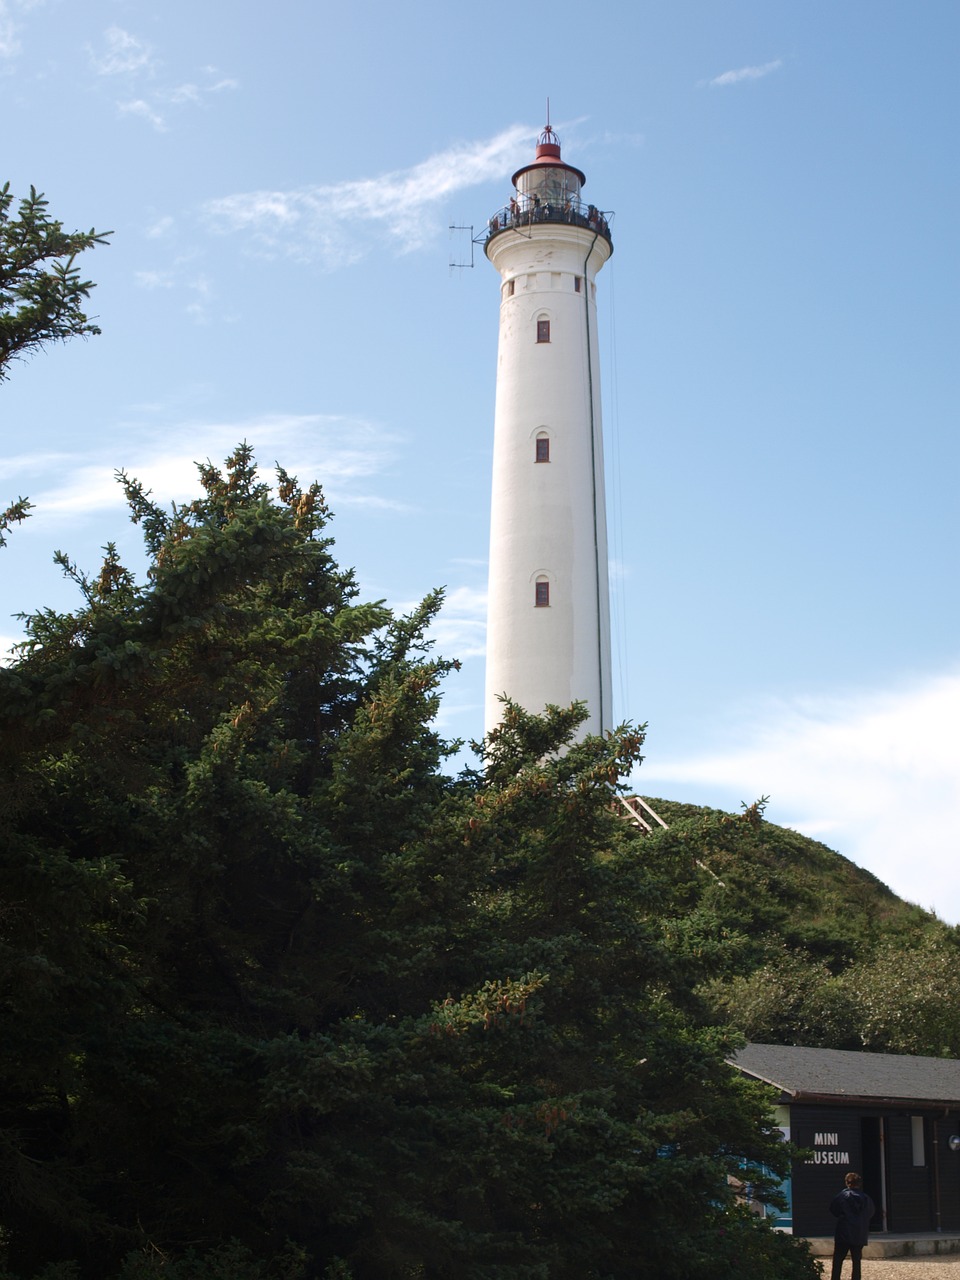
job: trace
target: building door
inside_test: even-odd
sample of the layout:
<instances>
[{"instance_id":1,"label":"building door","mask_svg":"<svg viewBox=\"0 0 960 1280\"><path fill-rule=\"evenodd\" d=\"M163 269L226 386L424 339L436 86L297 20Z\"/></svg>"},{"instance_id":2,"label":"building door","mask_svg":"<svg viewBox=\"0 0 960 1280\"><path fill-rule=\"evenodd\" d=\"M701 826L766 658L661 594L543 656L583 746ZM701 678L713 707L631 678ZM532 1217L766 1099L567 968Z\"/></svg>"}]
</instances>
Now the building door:
<instances>
[{"instance_id":1,"label":"building door","mask_svg":"<svg viewBox=\"0 0 960 1280\"><path fill-rule=\"evenodd\" d=\"M888 1217L885 1125L882 1117L863 1117L860 1122L862 1174L865 1191L873 1201L876 1210L870 1226L872 1232L891 1230Z\"/></svg>"},{"instance_id":2,"label":"building door","mask_svg":"<svg viewBox=\"0 0 960 1280\"><path fill-rule=\"evenodd\" d=\"M950 1146L950 1138L960 1133L960 1117L954 1114L947 1117L935 1120L936 1132L934 1142L934 1149L936 1153L941 1216L940 1223L942 1230L954 1232L960 1229L960 1151L953 1151Z\"/></svg>"}]
</instances>

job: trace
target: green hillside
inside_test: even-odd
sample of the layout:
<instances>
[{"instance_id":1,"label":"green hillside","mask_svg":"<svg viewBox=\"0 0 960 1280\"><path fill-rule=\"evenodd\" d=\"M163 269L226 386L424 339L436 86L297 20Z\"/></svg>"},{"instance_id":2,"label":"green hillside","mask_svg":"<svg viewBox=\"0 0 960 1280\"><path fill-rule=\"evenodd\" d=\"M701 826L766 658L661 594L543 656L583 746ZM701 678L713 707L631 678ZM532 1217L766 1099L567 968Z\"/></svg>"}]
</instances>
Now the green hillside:
<instances>
[{"instance_id":1,"label":"green hillside","mask_svg":"<svg viewBox=\"0 0 960 1280\"><path fill-rule=\"evenodd\" d=\"M663 930L676 953L701 971L696 989L708 1016L730 1021L751 1039L772 1043L791 1043L884 1051L960 1056L960 982L960 932L921 908L902 900L876 877L818 841L765 821L760 803L737 815L653 797L644 797L670 827L645 840L646 855L670 884L670 904L663 917Z\"/></svg>"}]
</instances>

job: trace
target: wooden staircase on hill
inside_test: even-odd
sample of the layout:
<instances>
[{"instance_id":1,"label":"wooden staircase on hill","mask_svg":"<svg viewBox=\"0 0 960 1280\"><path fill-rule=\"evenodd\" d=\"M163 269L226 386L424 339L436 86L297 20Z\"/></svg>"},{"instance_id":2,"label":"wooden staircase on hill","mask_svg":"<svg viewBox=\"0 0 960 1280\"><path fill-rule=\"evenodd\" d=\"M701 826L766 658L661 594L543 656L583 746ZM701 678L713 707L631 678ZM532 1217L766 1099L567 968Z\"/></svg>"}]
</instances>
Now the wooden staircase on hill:
<instances>
[{"instance_id":1,"label":"wooden staircase on hill","mask_svg":"<svg viewBox=\"0 0 960 1280\"><path fill-rule=\"evenodd\" d=\"M616 799L626 812L621 815L639 828L644 835L652 834L656 825L665 829L669 826L641 797L618 794Z\"/></svg>"},{"instance_id":2,"label":"wooden staircase on hill","mask_svg":"<svg viewBox=\"0 0 960 1280\"><path fill-rule=\"evenodd\" d=\"M637 826L643 835L650 835L654 833L655 824L664 829L668 829L668 825L640 796L625 796L617 793L616 799L625 811L621 815L626 820ZM719 887L725 888L724 881L704 863L699 858L693 858L694 865L713 878Z\"/></svg>"}]
</instances>

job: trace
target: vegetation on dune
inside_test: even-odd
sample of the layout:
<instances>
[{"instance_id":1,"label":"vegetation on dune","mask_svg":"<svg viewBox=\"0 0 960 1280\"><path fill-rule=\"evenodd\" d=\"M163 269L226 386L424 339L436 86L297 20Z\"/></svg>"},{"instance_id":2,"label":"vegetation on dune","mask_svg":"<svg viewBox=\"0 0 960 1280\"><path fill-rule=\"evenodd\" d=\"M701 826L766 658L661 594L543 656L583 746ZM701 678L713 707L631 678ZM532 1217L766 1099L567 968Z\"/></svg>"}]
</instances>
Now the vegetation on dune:
<instances>
[{"instance_id":1,"label":"vegetation on dune","mask_svg":"<svg viewBox=\"0 0 960 1280\"><path fill-rule=\"evenodd\" d=\"M671 826L650 838L650 857L669 859L680 871L674 885L676 915L665 917L664 926L671 947L710 961L711 976L697 987L710 1017L736 1026L750 1039L762 1042L940 1056L960 1056L960 1010L956 998L956 974L960 968L960 931L918 907L902 901L872 875L816 841L762 820L762 805L746 810L746 823L717 811L655 799L649 801Z\"/></svg>"}]
</instances>

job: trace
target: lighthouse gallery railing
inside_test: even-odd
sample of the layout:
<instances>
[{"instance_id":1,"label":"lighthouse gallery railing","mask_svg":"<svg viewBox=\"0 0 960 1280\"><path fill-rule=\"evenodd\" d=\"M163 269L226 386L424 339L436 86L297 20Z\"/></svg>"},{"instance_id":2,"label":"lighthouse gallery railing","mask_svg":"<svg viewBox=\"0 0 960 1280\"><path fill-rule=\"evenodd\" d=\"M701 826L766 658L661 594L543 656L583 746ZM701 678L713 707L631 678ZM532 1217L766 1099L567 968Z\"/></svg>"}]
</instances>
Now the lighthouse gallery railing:
<instances>
[{"instance_id":1,"label":"lighthouse gallery railing","mask_svg":"<svg viewBox=\"0 0 960 1280\"><path fill-rule=\"evenodd\" d=\"M515 230L542 223L562 223L583 227L597 232L612 244L610 229L613 213L598 210L595 206L569 199L553 204L534 199L524 201L514 200L497 211L489 220L481 239L486 243L496 235L507 230Z\"/></svg>"}]
</instances>

